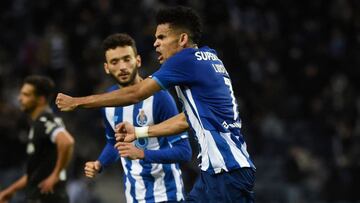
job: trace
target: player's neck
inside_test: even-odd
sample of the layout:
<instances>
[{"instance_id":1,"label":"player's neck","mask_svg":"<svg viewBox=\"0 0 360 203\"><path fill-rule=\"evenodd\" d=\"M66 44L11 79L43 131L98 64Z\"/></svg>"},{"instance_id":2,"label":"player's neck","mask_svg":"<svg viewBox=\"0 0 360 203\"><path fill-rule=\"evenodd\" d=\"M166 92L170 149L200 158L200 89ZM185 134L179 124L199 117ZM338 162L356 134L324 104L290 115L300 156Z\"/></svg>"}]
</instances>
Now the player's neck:
<instances>
[{"instance_id":1,"label":"player's neck","mask_svg":"<svg viewBox=\"0 0 360 203\"><path fill-rule=\"evenodd\" d=\"M33 121L37 119L39 115L45 111L45 110L50 108L49 105L40 105L36 107L30 114L30 116Z\"/></svg>"},{"instance_id":2,"label":"player's neck","mask_svg":"<svg viewBox=\"0 0 360 203\"><path fill-rule=\"evenodd\" d=\"M198 45L193 43L187 43L184 48L193 48L197 49L198 47Z\"/></svg>"}]
</instances>

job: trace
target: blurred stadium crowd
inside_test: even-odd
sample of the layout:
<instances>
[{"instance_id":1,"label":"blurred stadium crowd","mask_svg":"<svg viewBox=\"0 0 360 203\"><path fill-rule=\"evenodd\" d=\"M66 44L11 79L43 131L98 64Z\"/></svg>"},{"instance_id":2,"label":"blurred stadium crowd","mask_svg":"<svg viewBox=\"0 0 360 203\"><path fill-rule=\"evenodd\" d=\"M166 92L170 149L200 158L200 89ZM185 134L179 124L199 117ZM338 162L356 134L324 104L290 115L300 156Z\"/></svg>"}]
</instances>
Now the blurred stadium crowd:
<instances>
[{"instance_id":1,"label":"blurred stadium crowd","mask_svg":"<svg viewBox=\"0 0 360 203\"><path fill-rule=\"evenodd\" d=\"M243 130L248 144L248 148L257 166L256 198L259 203L335 202L349 203L360 202L360 116L360 0L308 0L296 1L280 0L276 1L264 0L209 0L205 1L147 0L122 1L108 0L71 0L55 1L5 0L0 3L0 189L8 185L20 171L25 158L25 140L27 133L26 121L18 109L17 94L23 78L30 74L47 74L55 80L60 91L76 96L103 92L112 83L102 69L101 41L108 35L117 32L126 32L134 37L143 61L142 76L148 76L159 67L153 47L154 35L154 13L161 6L180 4L190 6L200 12L204 19L205 31L202 42L217 50L232 78L233 86L239 102L239 109L243 122ZM69 171L70 180L83 179L83 165L86 160L92 160L97 157L104 143L102 124L99 110L79 110L69 113L60 113L76 140L76 153ZM191 188L197 164L195 160L183 167L186 189ZM92 202L101 202L101 197L94 197Z\"/></svg>"}]
</instances>

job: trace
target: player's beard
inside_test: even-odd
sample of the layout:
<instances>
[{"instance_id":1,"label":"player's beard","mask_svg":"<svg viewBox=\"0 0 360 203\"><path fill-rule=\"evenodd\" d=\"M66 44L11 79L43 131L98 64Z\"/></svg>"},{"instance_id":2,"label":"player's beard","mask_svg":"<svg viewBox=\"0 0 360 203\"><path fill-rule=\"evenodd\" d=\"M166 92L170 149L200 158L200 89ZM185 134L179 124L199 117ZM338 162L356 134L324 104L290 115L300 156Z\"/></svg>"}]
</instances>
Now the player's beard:
<instances>
[{"instance_id":1,"label":"player's beard","mask_svg":"<svg viewBox=\"0 0 360 203\"><path fill-rule=\"evenodd\" d=\"M119 85L124 87L129 85L133 84L135 79L138 72L138 68L136 68L130 75L129 79L125 82L121 81L115 76L111 74L112 77Z\"/></svg>"},{"instance_id":2,"label":"player's beard","mask_svg":"<svg viewBox=\"0 0 360 203\"><path fill-rule=\"evenodd\" d=\"M35 110L36 106L36 104L34 103L30 103L32 104L25 105L21 104L20 108L22 112L27 113L25 114L30 114Z\"/></svg>"}]
</instances>

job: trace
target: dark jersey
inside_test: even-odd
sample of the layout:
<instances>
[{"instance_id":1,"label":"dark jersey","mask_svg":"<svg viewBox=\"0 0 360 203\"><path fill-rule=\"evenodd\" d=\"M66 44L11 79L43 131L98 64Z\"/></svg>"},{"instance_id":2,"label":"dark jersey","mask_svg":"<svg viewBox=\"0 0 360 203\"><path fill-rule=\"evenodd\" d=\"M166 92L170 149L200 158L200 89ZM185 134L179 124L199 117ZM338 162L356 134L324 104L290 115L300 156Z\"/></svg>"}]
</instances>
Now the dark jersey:
<instances>
[{"instance_id":1,"label":"dark jersey","mask_svg":"<svg viewBox=\"0 0 360 203\"><path fill-rule=\"evenodd\" d=\"M37 185L51 174L56 164L57 158L57 147L55 143L56 135L61 131L65 130L63 123L61 118L57 117L50 111L45 111L34 121L32 122L28 137L27 153L29 157L28 156L27 171L28 178L27 189L27 194L28 198L32 199L41 197L40 191ZM60 173L60 181L55 187L55 193L59 192L64 193L64 182L66 178L65 170Z\"/></svg>"}]
</instances>

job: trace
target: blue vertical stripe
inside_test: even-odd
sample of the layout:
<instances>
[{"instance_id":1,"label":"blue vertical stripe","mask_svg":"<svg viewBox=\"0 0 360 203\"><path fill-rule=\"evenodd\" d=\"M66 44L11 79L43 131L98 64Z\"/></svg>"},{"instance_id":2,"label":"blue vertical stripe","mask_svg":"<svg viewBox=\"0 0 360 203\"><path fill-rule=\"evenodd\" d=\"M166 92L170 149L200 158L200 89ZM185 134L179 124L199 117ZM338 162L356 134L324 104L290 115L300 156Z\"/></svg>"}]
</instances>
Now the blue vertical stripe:
<instances>
[{"instance_id":1,"label":"blue vertical stripe","mask_svg":"<svg viewBox=\"0 0 360 203\"><path fill-rule=\"evenodd\" d=\"M164 183L165 183L167 198L170 199L177 199L176 195L177 194L173 192L176 191L176 183L172 172L171 165L172 164L163 164L163 169L165 172Z\"/></svg>"},{"instance_id":2,"label":"blue vertical stripe","mask_svg":"<svg viewBox=\"0 0 360 203\"><path fill-rule=\"evenodd\" d=\"M151 174L152 165L149 163L144 162L143 160L139 160L139 164L141 165L142 169L140 176L141 176L144 183L146 189L145 194L145 198L146 202L153 202L155 201L153 193L154 191L154 183L155 179L154 178ZM133 125L137 127L139 127L138 121L137 118L140 112L140 108L141 110L143 107L143 101L140 102L134 105L133 112Z\"/></svg>"},{"instance_id":3,"label":"blue vertical stripe","mask_svg":"<svg viewBox=\"0 0 360 203\"><path fill-rule=\"evenodd\" d=\"M230 147L226 141L218 132L214 131L210 131L210 132L212 136L215 141L215 143L221 154L224 160L227 169L228 168L238 168L242 167L240 165L234 157L234 155L231 150ZM235 145L239 148L237 149L240 149L238 145Z\"/></svg>"},{"instance_id":4,"label":"blue vertical stripe","mask_svg":"<svg viewBox=\"0 0 360 203\"><path fill-rule=\"evenodd\" d=\"M136 180L133 178L131 174L132 164L131 160L129 160L125 158L126 164L125 163L127 170L128 168L127 173L125 178L129 181L131 186L130 191L130 193L134 202L138 202L135 197L136 197L135 188L135 184ZM115 116L114 114L115 127L118 123L123 122L123 108L121 107L116 107L114 112Z\"/></svg>"},{"instance_id":5,"label":"blue vertical stripe","mask_svg":"<svg viewBox=\"0 0 360 203\"><path fill-rule=\"evenodd\" d=\"M132 163L131 160L125 159L126 161L126 167L128 170L127 175L126 173L127 178L129 181L131 185L130 191L131 197L132 195L133 200L135 203L138 202L135 197L136 197L135 188L135 184L136 180L132 177L131 172L131 167Z\"/></svg>"},{"instance_id":6,"label":"blue vertical stripe","mask_svg":"<svg viewBox=\"0 0 360 203\"><path fill-rule=\"evenodd\" d=\"M139 160L139 162L142 167L142 171L140 174L141 178L142 177L146 190L145 194L145 198L146 202L155 202L154 195L154 186L155 178L151 175L151 171L152 167L151 163L147 163L142 160Z\"/></svg>"},{"instance_id":7,"label":"blue vertical stripe","mask_svg":"<svg viewBox=\"0 0 360 203\"><path fill-rule=\"evenodd\" d=\"M123 108L119 107L116 107L114 113L115 114L114 117L115 122L115 126L121 122L123 121Z\"/></svg>"},{"instance_id":8,"label":"blue vertical stripe","mask_svg":"<svg viewBox=\"0 0 360 203\"><path fill-rule=\"evenodd\" d=\"M241 134L240 133L241 137L236 137L235 135L231 134L231 138L235 143L237 147L241 150L241 152L247 160L252 168L256 169L255 165L252 161L248 156L246 156L241 147L241 145L245 143L244 139L243 139Z\"/></svg>"}]
</instances>

